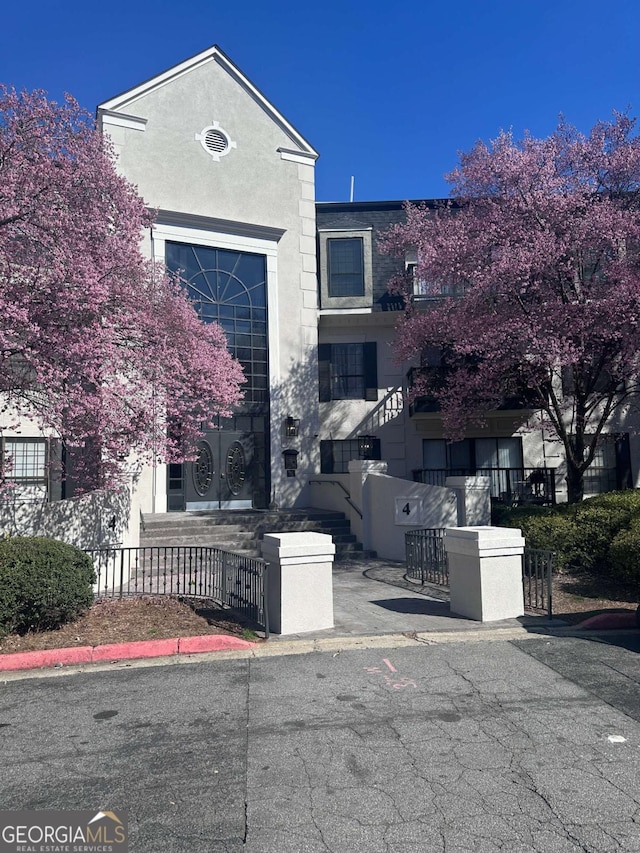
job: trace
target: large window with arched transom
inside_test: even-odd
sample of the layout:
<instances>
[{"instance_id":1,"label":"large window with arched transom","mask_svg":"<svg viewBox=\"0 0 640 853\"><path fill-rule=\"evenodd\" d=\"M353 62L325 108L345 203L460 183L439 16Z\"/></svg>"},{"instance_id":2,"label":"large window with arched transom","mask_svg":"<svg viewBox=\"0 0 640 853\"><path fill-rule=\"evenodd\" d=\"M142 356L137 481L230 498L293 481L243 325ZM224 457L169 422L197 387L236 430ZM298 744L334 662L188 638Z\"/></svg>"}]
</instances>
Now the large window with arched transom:
<instances>
[{"instance_id":1,"label":"large window with arched transom","mask_svg":"<svg viewBox=\"0 0 640 853\"><path fill-rule=\"evenodd\" d=\"M229 349L242 365L247 380L243 386L244 398L233 417L222 425L230 429L252 434L254 451L255 505L267 505L269 493L268 435L269 423L269 381L266 259L264 255L177 242L167 241L165 245L165 258L168 271L178 273L196 310L203 322L218 322L226 334Z\"/></svg>"}]
</instances>

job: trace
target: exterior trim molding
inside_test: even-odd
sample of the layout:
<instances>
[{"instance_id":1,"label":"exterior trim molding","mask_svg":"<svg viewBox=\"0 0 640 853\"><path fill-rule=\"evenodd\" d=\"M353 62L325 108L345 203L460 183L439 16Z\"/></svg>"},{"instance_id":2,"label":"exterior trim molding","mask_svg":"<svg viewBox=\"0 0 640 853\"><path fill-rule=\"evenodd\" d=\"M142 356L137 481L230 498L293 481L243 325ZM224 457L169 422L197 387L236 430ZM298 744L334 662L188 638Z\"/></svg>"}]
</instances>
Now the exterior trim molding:
<instances>
[{"instance_id":1,"label":"exterior trim molding","mask_svg":"<svg viewBox=\"0 0 640 853\"><path fill-rule=\"evenodd\" d=\"M320 155L293 126L223 52L218 46L213 46L131 89L120 94L101 104L98 108L99 115L104 111L119 112L144 96L202 65L214 61L233 78L300 149L301 154L307 154L315 159Z\"/></svg>"},{"instance_id":2,"label":"exterior trim molding","mask_svg":"<svg viewBox=\"0 0 640 853\"><path fill-rule=\"evenodd\" d=\"M156 212L154 225L165 226L175 226L214 232L275 242L279 242L286 230L261 225L179 212L161 209Z\"/></svg>"},{"instance_id":3,"label":"exterior trim molding","mask_svg":"<svg viewBox=\"0 0 640 853\"><path fill-rule=\"evenodd\" d=\"M147 122L146 118L139 117L116 112L110 110L100 109L99 114L100 120L102 125L107 125L118 126L140 131L145 131Z\"/></svg>"},{"instance_id":4,"label":"exterior trim molding","mask_svg":"<svg viewBox=\"0 0 640 853\"><path fill-rule=\"evenodd\" d=\"M357 230L358 234L365 231L372 232L373 230L372 226L364 227L359 227L358 225L357 229L352 228L354 227L334 228L317 228L318 233L353 233Z\"/></svg>"},{"instance_id":5,"label":"exterior trim molding","mask_svg":"<svg viewBox=\"0 0 640 853\"><path fill-rule=\"evenodd\" d=\"M331 316L336 315L340 316L344 314L347 314L351 316L355 314L369 314L373 313L373 309L369 306L364 308L356 308L334 309L320 309L319 312L320 316Z\"/></svg>"},{"instance_id":6,"label":"exterior trim molding","mask_svg":"<svg viewBox=\"0 0 640 853\"><path fill-rule=\"evenodd\" d=\"M298 163L312 165L318 157L318 154L314 153L310 153L292 150L280 147L277 150L281 157L281 159Z\"/></svg>"}]
</instances>

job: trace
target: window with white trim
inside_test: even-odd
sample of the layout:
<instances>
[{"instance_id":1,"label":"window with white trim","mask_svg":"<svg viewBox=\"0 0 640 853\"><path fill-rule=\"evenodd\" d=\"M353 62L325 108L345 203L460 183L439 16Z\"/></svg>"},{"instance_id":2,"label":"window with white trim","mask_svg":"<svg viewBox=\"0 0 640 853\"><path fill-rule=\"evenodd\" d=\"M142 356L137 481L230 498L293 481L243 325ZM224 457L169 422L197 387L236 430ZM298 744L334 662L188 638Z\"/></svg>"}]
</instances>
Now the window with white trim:
<instances>
[{"instance_id":1,"label":"window with white trim","mask_svg":"<svg viewBox=\"0 0 640 853\"><path fill-rule=\"evenodd\" d=\"M373 304L372 245L372 230L370 229L320 230L319 235L320 286L321 308L330 309L371 308Z\"/></svg>"},{"instance_id":2,"label":"window with white trim","mask_svg":"<svg viewBox=\"0 0 640 853\"><path fill-rule=\"evenodd\" d=\"M2 439L2 480L13 485L7 495L22 500L42 500L47 498L49 482L48 471L48 443L46 439L34 438L13 437Z\"/></svg>"},{"instance_id":3,"label":"window with white trim","mask_svg":"<svg viewBox=\"0 0 640 853\"><path fill-rule=\"evenodd\" d=\"M377 346L375 341L364 343L341 343L319 344L318 349L319 377L319 401L324 402L334 400L353 399L378 400L377 361Z\"/></svg>"},{"instance_id":4,"label":"window with white trim","mask_svg":"<svg viewBox=\"0 0 640 853\"><path fill-rule=\"evenodd\" d=\"M331 238L327 240L327 248L328 292L330 297L353 297L364 296L364 264L363 241L361 237L349 237L347 238Z\"/></svg>"},{"instance_id":5,"label":"window with white trim","mask_svg":"<svg viewBox=\"0 0 640 853\"><path fill-rule=\"evenodd\" d=\"M358 438L342 440L324 440L320 441L321 473L330 474L348 473L350 460L362 460L361 442ZM381 460L381 448L380 439L374 437L371 441L371 448L367 459Z\"/></svg>"}]
</instances>

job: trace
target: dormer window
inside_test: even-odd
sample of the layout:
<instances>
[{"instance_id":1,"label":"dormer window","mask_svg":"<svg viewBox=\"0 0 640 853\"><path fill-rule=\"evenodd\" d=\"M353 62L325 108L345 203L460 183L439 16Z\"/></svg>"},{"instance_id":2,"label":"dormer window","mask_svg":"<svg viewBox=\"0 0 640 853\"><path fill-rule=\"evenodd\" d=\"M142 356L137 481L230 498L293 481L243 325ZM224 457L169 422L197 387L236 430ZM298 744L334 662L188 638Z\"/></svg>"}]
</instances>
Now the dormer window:
<instances>
[{"instance_id":1,"label":"dormer window","mask_svg":"<svg viewBox=\"0 0 640 853\"><path fill-rule=\"evenodd\" d=\"M321 308L334 309L372 308L373 302L372 249L372 228L360 229L328 229L319 231Z\"/></svg>"},{"instance_id":2,"label":"dormer window","mask_svg":"<svg viewBox=\"0 0 640 853\"><path fill-rule=\"evenodd\" d=\"M419 276L418 269L418 255L416 250L410 249L405 252L405 273L412 285L412 298L419 301L430 299L438 299L445 296L462 296L464 292L462 285L458 284L428 282Z\"/></svg>"},{"instance_id":3,"label":"dormer window","mask_svg":"<svg viewBox=\"0 0 640 853\"><path fill-rule=\"evenodd\" d=\"M344 238L331 238L327 240L328 296L333 297L363 297L365 292L364 275L364 264L363 241L361 237L346 237Z\"/></svg>"},{"instance_id":4,"label":"dormer window","mask_svg":"<svg viewBox=\"0 0 640 853\"><path fill-rule=\"evenodd\" d=\"M423 298L434 294L429 293L429 289L427 283L424 279L420 279L418 275L418 260L416 250L407 250L405 253L405 270L406 274L412 283L412 294L414 298Z\"/></svg>"}]
</instances>

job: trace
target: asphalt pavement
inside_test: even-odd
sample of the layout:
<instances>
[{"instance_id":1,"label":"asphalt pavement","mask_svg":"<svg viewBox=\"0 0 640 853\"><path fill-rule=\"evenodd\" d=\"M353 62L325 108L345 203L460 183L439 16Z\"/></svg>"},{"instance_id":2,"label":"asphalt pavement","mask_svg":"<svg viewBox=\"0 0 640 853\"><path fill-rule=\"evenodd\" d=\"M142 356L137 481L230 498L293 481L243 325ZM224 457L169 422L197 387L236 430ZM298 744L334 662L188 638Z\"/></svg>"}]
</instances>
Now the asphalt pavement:
<instances>
[{"instance_id":1,"label":"asphalt pavement","mask_svg":"<svg viewBox=\"0 0 640 853\"><path fill-rule=\"evenodd\" d=\"M0 683L1 800L3 809L107 809L129 813L130 850L142 853L444 853L632 853L640 851L640 739L637 642L628 637L603 643L571 637L534 637L513 642L487 639L395 646L288 654L229 652L194 663L177 657L170 663L122 663L103 670L60 671L46 678L12 676ZM593 674L598 665L618 674L618 690Z\"/></svg>"},{"instance_id":2,"label":"asphalt pavement","mask_svg":"<svg viewBox=\"0 0 640 853\"><path fill-rule=\"evenodd\" d=\"M407 582L399 565L372 563L335 567L335 629L297 638L276 638L251 649L160 659L72 666L0 676L0 809L54 809L111 810L128 814L130 850L141 853L497 853L636 853L640 850L640 636L637 631L580 634L534 616L483 625L450 615L445 592Z\"/></svg>"}]
</instances>

